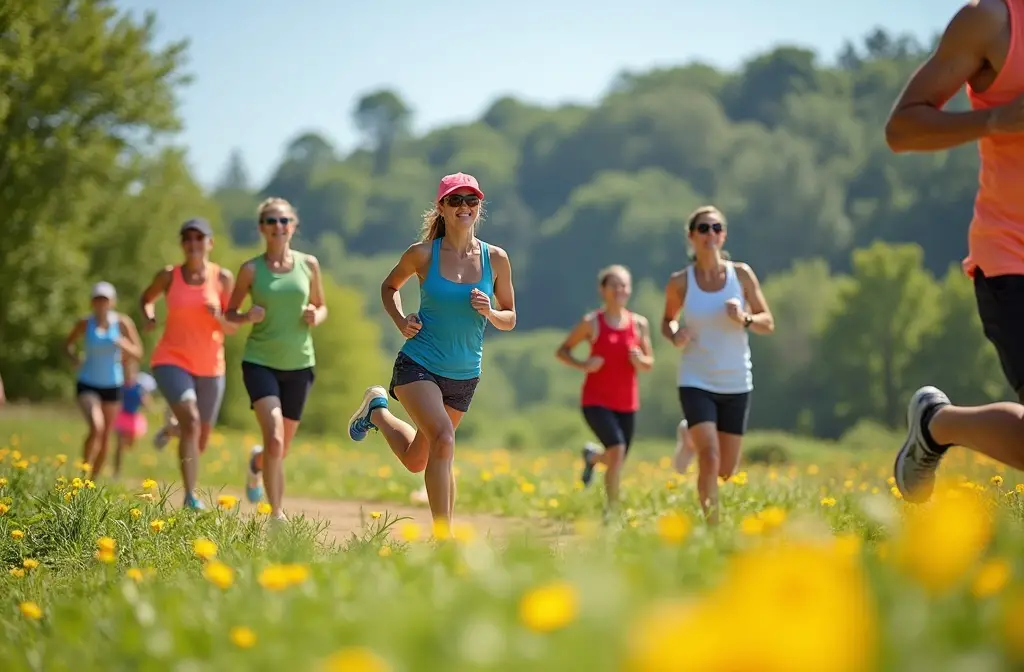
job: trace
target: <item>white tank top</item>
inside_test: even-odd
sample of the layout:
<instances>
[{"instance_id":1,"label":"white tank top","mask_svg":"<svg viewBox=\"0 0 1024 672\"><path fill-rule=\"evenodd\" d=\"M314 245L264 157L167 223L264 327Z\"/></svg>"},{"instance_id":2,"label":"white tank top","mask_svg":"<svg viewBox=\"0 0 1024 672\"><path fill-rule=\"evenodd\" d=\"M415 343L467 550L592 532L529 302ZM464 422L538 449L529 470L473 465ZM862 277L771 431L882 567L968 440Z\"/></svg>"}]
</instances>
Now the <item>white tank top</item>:
<instances>
[{"instance_id":1,"label":"white tank top","mask_svg":"<svg viewBox=\"0 0 1024 672\"><path fill-rule=\"evenodd\" d=\"M726 261L726 280L723 288L716 292L705 292L697 285L693 264L687 268L687 289L682 310L683 325L690 331L691 339L682 351L677 384L681 387L693 387L720 394L740 394L753 390L751 361L747 329L728 317L725 303L730 299L736 299L745 305L743 289L731 261Z\"/></svg>"}]
</instances>

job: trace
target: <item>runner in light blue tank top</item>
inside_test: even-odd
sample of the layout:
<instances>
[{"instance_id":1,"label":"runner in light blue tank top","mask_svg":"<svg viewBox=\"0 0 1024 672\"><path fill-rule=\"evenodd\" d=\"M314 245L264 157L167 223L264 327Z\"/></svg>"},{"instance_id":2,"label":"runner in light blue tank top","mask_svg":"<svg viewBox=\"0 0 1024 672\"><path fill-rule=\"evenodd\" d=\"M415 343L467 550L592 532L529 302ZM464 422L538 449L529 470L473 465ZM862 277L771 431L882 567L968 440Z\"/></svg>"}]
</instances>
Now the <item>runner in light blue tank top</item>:
<instances>
[{"instance_id":1,"label":"runner in light blue tank top","mask_svg":"<svg viewBox=\"0 0 1024 672\"><path fill-rule=\"evenodd\" d=\"M475 283L457 283L443 277L438 268L442 238L432 241L430 266L420 289L420 306L418 314L422 326L419 332L405 343L399 351L434 374L456 380L467 380L479 377L481 373L484 335L487 319L474 309L470 301L474 289L492 297L494 284L492 274L489 245L480 241L481 279Z\"/></svg>"},{"instance_id":2,"label":"runner in light blue tank top","mask_svg":"<svg viewBox=\"0 0 1024 672\"><path fill-rule=\"evenodd\" d=\"M115 311L116 291L110 283L100 282L93 286L91 300L92 314L78 320L66 339L65 348L68 356L78 367L76 379L76 398L88 426L88 433L83 445L83 462L90 465L93 480L100 474L107 453L110 433L121 405L124 381L124 358L142 359L141 340L132 318ZM76 345L82 339L84 358L79 356Z\"/></svg>"},{"instance_id":3,"label":"runner in light blue tank top","mask_svg":"<svg viewBox=\"0 0 1024 672\"><path fill-rule=\"evenodd\" d=\"M425 216L421 240L409 248L383 283L382 298L387 311L406 340L395 361L389 390L377 385L367 389L349 424L349 438L361 442L372 429L381 429L396 457L412 472L424 471L425 492L435 524L435 535L442 537L450 535L455 490L453 464L455 430L468 410L481 374L484 334L488 323L503 331L515 327L516 315L510 263L505 250L479 240L475 234L485 197L475 177L461 173L442 177L432 209ZM421 280L419 314L406 314L401 305L399 289L415 275ZM394 416L388 409L388 392L420 422L417 429Z\"/></svg>"}]
</instances>

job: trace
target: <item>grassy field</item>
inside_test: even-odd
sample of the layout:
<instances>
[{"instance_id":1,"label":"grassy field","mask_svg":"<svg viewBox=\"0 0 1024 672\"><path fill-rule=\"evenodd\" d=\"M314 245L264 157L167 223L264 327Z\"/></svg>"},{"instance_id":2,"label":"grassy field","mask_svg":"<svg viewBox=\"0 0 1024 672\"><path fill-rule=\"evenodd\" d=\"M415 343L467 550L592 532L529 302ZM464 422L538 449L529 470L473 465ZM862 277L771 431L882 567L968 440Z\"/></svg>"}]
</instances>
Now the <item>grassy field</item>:
<instances>
[{"instance_id":1,"label":"grassy field","mask_svg":"<svg viewBox=\"0 0 1024 672\"><path fill-rule=\"evenodd\" d=\"M127 458L125 486L89 480L78 464L81 424L61 411L13 409L0 414L0 589L0 670L128 669L137 670L273 669L370 671L471 670L708 670L712 671L1003 670L1024 663L1023 500L1014 474L957 450L944 465L945 486L929 506L908 507L892 493L889 478L893 436L866 436L844 447L772 435L752 435L750 448L784 446L793 462L771 466L744 464L736 479L722 487L723 523L710 530L699 521L692 475L678 476L668 468L668 444L640 444L629 462L621 515L600 525L601 489L578 490L578 446L513 452L458 446L459 510L571 522L576 534L554 547L539 534L488 541L468 526L457 525L455 541L438 542L422 527L391 517L387 502L406 502L419 479L403 473L377 435L358 445L340 441L301 441L287 461L290 495L379 500L381 513L350 538L332 544L318 537L318 522L300 519L285 527L270 526L265 515L242 513L228 498L199 515L179 509L174 456L143 443ZM202 465L202 481L215 505L222 485L240 489L244 456L256 436L218 434Z\"/></svg>"}]
</instances>

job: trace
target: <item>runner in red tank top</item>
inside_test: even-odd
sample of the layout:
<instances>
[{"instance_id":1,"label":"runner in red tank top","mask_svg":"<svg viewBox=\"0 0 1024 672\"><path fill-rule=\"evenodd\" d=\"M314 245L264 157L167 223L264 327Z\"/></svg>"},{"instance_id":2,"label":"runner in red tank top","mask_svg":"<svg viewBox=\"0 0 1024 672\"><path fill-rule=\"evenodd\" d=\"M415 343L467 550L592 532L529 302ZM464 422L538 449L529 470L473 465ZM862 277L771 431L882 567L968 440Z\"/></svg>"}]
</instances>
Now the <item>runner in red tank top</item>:
<instances>
[{"instance_id":1,"label":"runner in red tank top","mask_svg":"<svg viewBox=\"0 0 1024 672\"><path fill-rule=\"evenodd\" d=\"M1024 192L1019 185L1024 176L1024 0L969 0L948 24L934 53L914 74L894 107L885 129L888 144L895 152L940 151L977 141L981 163L978 191L968 237L969 253L963 268L973 279L978 309L985 334L997 350L1007 380L1024 402L1024 227ZM1024 469L1024 406L1018 403L996 403L974 408L953 406L946 394L932 385L918 389L908 404L908 435L895 460L894 475L897 487L908 502L927 501L934 488L938 465L950 446L959 444L1019 469ZM972 111L948 112L941 108L966 84Z\"/></svg>"},{"instance_id":2,"label":"runner in red tank top","mask_svg":"<svg viewBox=\"0 0 1024 672\"><path fill-rule=\"evenodd\" d=\"M592 477L594 466L598 463L606 464L605 483L609 506L618 501L621 468L633 437L635 414L639 407L637 372L651 370L653 359L648 322L644 317L625 310L631 291L631 275L626 267L615 265L602 270L598 276L600 292L605 306L601 310L588 313L570 333L557 351L557 357L568 365L586 372L582 390L581 406L585 420L604 447L603 453L589 443L583 450L584 465L582 479L584 485L588 485ZM589 357L582 362L571 354L572 349L586 339L591 345Z\"/></svg>"}]
</instances>

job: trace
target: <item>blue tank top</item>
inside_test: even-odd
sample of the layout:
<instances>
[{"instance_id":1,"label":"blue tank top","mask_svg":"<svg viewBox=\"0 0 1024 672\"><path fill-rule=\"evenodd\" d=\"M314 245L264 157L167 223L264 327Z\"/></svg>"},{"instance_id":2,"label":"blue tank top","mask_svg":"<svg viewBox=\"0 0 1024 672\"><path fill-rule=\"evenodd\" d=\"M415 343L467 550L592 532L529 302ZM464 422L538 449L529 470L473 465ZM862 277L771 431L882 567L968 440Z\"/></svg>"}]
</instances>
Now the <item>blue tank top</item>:
<instances>
[{"instance_id":1,"label":"blue tank top","mask_svg":"<svg viewBox=\"0 0 1024 672\"><path fill-rule=\"evenodd\" d=\"M493 298L493 279L488 244L481 241L481 280L475 283L457 283L442 277L440 270L440 251L441 239L435 239L432 245L432 255L427 274L420 287L420 305L418 313L422 328L412 339L408 339L401 349L402 353L436 375L457 380L468 380L480 376L484 336L487 320L474 309L470 302L470 292L476 288Z\"/></svg>"},{"instance_id":2,"label":"blue tank top","mask_svg":"<svg viewBox=\"0 0 1024 672\"><path fill-rule=\"evenodd\" d=\"M119 320L117 314L111 311L108 318L109 326L104 332L100 332L94 316L90 316L87 320L84 338L84 360L78 372L78 381L95 388L112 388L122 386L124 382L121 351L117 344L121 337Z\"/></svg>"}]
</instances>

